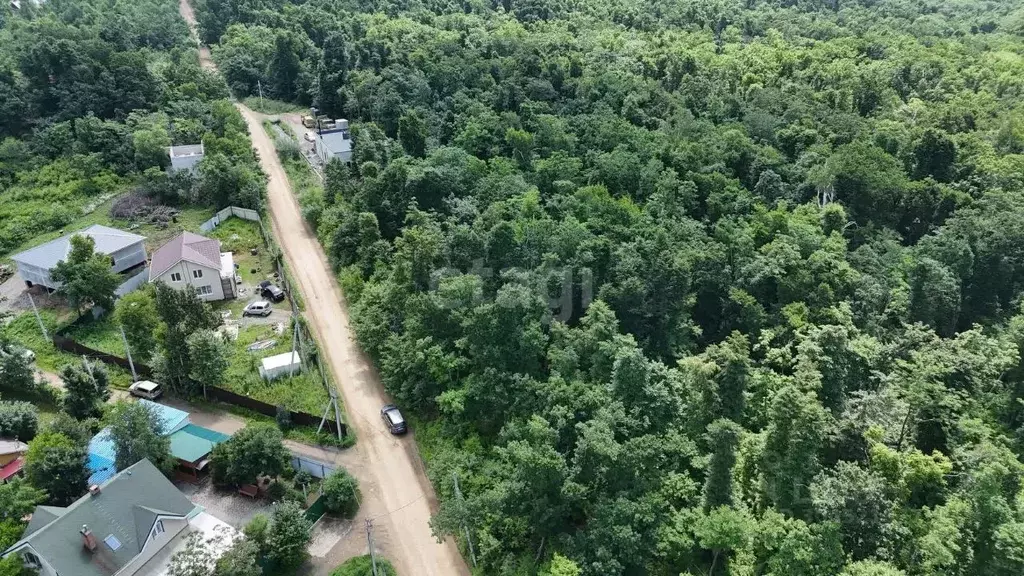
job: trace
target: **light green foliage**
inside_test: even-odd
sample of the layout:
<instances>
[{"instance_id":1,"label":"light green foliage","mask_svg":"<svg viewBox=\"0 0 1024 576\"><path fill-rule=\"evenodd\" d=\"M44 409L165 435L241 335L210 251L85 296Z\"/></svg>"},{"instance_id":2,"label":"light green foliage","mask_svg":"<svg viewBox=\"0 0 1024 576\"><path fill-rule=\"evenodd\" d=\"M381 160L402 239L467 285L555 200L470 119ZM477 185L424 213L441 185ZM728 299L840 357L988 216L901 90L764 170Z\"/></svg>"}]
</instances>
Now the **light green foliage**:
<instances>
[{"instance_id":1,"label":"light green foliage","mask_svg":"<svg viewBox=\"0 0 1024 576\"><path fill-rule=\"evenodd\" d=\"M228 367L228 359L229 351L228 346L221 335L209 329L203 329L195 332L187 337L186 342L191 363L191 378L204 386L221 386L225 373Z\"/></svg>"},{"instance_id":2,"label":"light green foliage","mask_svg":"<svg viewBox=\"0 0 1024 576\"><path fill-rule=\"evenodd\" d=\"M174 467L174 461L170 453L170 438L162 433L163 424L158 415L153 409L141 403L121 401L114 405L107 418L110 431L110 436L115 448L115 465L118 470L122 470L146 458L158 468L167 473Z\"/></svg>"},{"instance_id":3,"label":"light green foliage","mask_svg":"<svg viewBox=\"0 0 1024 576\"><path fill-rule=\"evenodd\" d=\"M325 478L321 487L326 510L347 517L352 517L358 509L361 497L357 481L345 469L337 469Z\"/></svg>"},{"instance_id":4,"label":"light green foliage","mask_svg":"<svg viewBox=\"0 0 1024 576\"><path fill-rule=\"evenodd\" d=\"M39 427L38 409L32 403L21 401L1 401L0 406L0 437L17 439L23 442L30 441L35 437Z\"/></svg>"},{"instance_id":5,"label":"light green foliage","mask_svg":"<svg viewBox=\"0 0 1024 576\"><path fill-rule=\"evenodd\" d=\"M283 437L281 431L272 424L261 423L250 425L235 434L227 441L216 446L212 456L214 469L212 478L217 482L223 484L246 484L255 483L258 478L264 476L275 477L283 472L289 464L290 456L282 443Z\"/></svg>"},{"instance_id":6,"label":"light green foliage","mask_svg":"<svg viewBox=\"0 0 1024 576\"><path fill-rule=\"evenodd\" d=\"M283 571L294 570L307 558L308 554L306 549L310 539L311 521L307 519L301 506L294 502L285 502L276 506L271 517L270 526L267 533L266 554L267 558L276 569Z\"/></svg>"},{"instance_id":7,"label":"light green foliage","mask_svg":"<svg viewBox=\"0 0 1024 576\"><path fill-rule=\"evenodd\" d=\"M111 270L111 261L109 256L94 252L95 241L91 237L79 235L71 237L71 248L66 258L57 263L51 271L51 276L54 281L61 283L60 292L66 296L71 307L81 313L85 307L92 305L108 310L113 308L114 292L121 282L120 277Z\"/></svg>"},{"instance_id":8,"label":"light green foliage","mask_svg":"<svg viewBox=\"0 0 1024 576\"><path fill-rule=\"evenodd\" d=\"M156 349L157 342L156 333L159 322L152 289L143 289L129 293L118 300L115 307L114 320L123 330L131 350L133 360L142 363L148 363Z\"/></svg>"},{"instance_id":9,"label":"light green foliage","mask_svg":"<svg viewBox=\"0 0 1024 576\"><path fill-rule=\"evenodd\" d=\"M367 555L350 558L332 571L330 576L373 576L373 562L368 554ZM377 555L376 560L377 576L397 576L397 572L388 560Z\"/></svg>"}]
</instances>

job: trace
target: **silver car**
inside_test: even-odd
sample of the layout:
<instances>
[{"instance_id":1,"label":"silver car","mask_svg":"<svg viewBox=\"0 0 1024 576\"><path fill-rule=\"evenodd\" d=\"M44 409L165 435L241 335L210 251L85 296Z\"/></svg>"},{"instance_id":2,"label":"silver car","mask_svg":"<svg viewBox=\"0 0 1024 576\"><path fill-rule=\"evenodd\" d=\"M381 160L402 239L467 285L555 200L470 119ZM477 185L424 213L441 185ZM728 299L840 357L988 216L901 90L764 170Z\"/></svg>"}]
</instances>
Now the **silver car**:
<instances>
[{"instance_id":1,"label":"silver car","mask_svg":"<svg viewBox=\"0 0 1024 576\"><path fill-rule=\"evenodd\" d=\"M243 310L242 316L268 316L272 311L272 306L270 302L266 301L259 301L248 304Z\"/></svg>"}]
</instances>

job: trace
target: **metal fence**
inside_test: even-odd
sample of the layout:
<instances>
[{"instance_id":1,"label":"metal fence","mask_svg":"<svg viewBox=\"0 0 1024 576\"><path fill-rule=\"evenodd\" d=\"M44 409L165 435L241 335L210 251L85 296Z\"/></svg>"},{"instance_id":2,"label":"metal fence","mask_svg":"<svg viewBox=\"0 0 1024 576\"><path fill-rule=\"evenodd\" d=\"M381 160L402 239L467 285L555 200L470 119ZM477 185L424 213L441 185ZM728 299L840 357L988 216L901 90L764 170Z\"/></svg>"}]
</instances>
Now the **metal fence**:
<instances>
[{"instance_id":1,"label":"metal fence","mask_svg":"<svg viewBox=\"0 0 1024 576\"><path fill-rule=\"evenodd\" d=\"M144 266L140 272L123 283L115 290L115 296L119 298L140 288L147 283L149 276L149 268Z\"/></svg>"},{"instance_id":2,"label":"metal fence","mask_svg":"<svg viewBox=\"0 0 1024 576\"><path fill-rule=\"evenodd\" d=\"M307 458L298 454L292 453L291 463L294 468L299 471L305 470L315 477L322 479L326 477L336 470L337 468L328 464Z\"/></svg>"},{"instance_id":3,"label":"metal fence","mask_svg":"<svg viewBox=\"0 0 1024 576\"><path fill-rule=\"evenodd\" d=\"M200 230L205 233L210 232L222 222L233 216L246 220L261 222L261 218L259 214L256 210L242 208L231 206L218 211L213 217L199 226Z\"/></svg>"}]
</instances>

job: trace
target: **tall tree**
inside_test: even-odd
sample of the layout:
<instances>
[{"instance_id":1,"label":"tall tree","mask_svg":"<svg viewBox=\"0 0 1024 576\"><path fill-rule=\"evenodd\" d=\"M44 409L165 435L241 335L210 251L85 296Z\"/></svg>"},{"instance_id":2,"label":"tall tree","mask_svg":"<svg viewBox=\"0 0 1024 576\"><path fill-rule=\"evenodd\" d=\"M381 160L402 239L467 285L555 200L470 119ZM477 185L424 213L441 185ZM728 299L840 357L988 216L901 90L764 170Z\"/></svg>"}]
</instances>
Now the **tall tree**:
<instances>
[{"instance_id":1,"label":"tall tree","mask_svg":"<svg viewBox=\"0 0 1024 576\"><path fill-rule=\"evenodd\" d=\"M731 420L721 419L712 423L708 428L709 445L711 449L711 457L706 474L704 488L704 511L723 506L732 506L734 499L734 486L733 475L736 462L736 453L742 433L742 428Z\"/></svg>"},{"instance_id":2,"label":"tall tree","mask_svg":"<svg viewBox=\"0 0 1024 576\"><path fill-rule=\"evenodd\" d=\"M230 351L221 335L209 329L204 329L193 333L186 340L191 364L190 378L202 386L205 395L206 386L218 387L223 383L225 371L228 367L228 355Z\"/></svg>"},{"instance_id":3,"label":"tall tree","mask_svg":"<svg viewBox=\"0 0 1024 576\"><path fill-rule=\"evenodd\" d=\"M110 398L111 394L109 390L109 376L105 367L101 364L83 359L79 364L66 365L61 370L60 376L64 385L65 393L63 399L64 410L70 415L79 420L98 417L102 415L102 404Z\"/></svg>"},{"instance_id":4,"label":"tall tree","mask_svg":"<svg viewBox=\"0 0 1024 576\"><path fill-rule=\"evenodd\" d=\"M141 403L121 401L114 405L108 418L109 424L109 433L115 449L115 465L118 470L122 470L146 458L159 469L168 474L174 464L170 451L170 440L163 429L164 424L155 410Z\"/></svg>"},{"instance_id":5,"label":"tall tree","mask_svg":"<svg viewBox=\"0 0 1024 576\"><path fill-rule=\"evenodd\" d=\"M153 292L148 289L133 291L119 299L115 308L115 319L124 331L134 361L141 363L149 363L156 349L157 341L156 334L160 319L157 313Z\"/></svg>"},{"instance_id":6,"label":"tall tree","mask_svg":"<svg viewBox=\"0 0 1024 576\"><path fill-rule=\"evenodd\" d=\"M294 502L285 502L278 505L274 510L271 519L267 542L267 558L277 570L286 571L295 570L308 556L307 547L309 543L312 525L301 506Z\"/></svg>"},{"instance_id":7,"label":"tall tree","mask_svg":"<svg viewBox=\"0 0 1024 576\"><path fill-rule=\"evenodd\" d=\"M68 298L69 304L81 314L85 306L94 305L109 311L113 309L116 288L121 284L121 278L113 272L110 257L94 252L95 242L90 236L75 235L70 239L71 247L66 259L59 261L51 271L51 278L55 281L61 283L60 291Z\"/></svg>"},{"instance_id":8,"label":"tall tree","mask_svg":"<svg viewBox=\"0 0 1024 576\"><path fill-rule=\"evenodd\" d=\"M46 503L57 506L67 506L86 492L89 473L86 467L87 456L85 446L61 434L52 432L44 432L30 442L25 462L25 476L32 485L45 491L48 496Z\"/></svg>"}]
</instances>

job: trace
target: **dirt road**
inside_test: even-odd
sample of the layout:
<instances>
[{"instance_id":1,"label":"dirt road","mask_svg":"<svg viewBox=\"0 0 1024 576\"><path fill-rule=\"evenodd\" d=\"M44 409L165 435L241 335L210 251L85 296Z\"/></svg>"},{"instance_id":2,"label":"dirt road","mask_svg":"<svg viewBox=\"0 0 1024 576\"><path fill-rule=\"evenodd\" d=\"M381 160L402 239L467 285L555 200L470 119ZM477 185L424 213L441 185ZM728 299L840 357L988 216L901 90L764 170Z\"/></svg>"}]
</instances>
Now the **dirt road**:
<instances>
[{"instance_id":1,"label":"dirt road","mask_svg":"<svg viewBox=\"0 0 1024 576\"><path fill-rule=\"evenodd\" d=\"M307 311L305 315L323 351L341 393L350 426L357 433L358 443L353 450L358 460L351 464L360 470L361 489L383 508L373 519L376 532L400 574L420 576L469 576L469 570L452 539L439 544L433 536L428 523L436 502L433 489L426 476L412 434L399 440L386 433L379 418L379 408L389 402L373 365L354 341L343 296L325 254L311 230L307 227L272 142L261 125L263 117L241 104L235 104L246 121L263 169L268 176L268 199L273 231L305 300ZM195 16L187 0L180 0L181 15L195 31ZM204 68L215 69L207 50L201 46L200 59Z\"/></svg>"},{"instance_id":2,"label":"dirt road","mask_svg":"<svg viewBox=\"0 0 1024 576\"><path fill-rule=\"evenodd\" d=\"M237 105L247 122L264 171L269 175L268 197L274 232L306 301L307 317L323 349L340 388L351 425L356 429L359 440L356 449L366 458L389 514L387 519L400 573L421 576L469 574L468 570L453 541L438 545L428 526L432 507L436 505L433 489L426 477L413 438L407 437L398 442L384 432L378 416L380 407L388 402L373 365L354 341L344 300L327 259L315 236L306 225L272 143L261 127L262 117L243 106Z\"/></svg>"}]
</instances>

